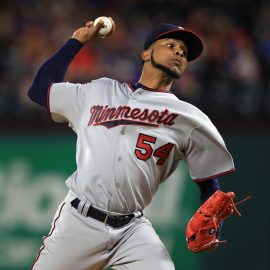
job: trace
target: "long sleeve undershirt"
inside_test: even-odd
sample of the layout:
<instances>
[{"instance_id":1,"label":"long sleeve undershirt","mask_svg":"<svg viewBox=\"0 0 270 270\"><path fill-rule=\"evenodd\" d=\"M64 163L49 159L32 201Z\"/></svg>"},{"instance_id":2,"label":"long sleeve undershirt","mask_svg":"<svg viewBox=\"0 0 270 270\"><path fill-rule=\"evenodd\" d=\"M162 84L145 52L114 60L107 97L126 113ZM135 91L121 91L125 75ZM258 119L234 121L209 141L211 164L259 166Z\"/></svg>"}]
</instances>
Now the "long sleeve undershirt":
<instances>
[{"instance_id":1,"label":"long sleeve undershirt","mask_svg":"<svg viewBox=\"0 0 270 270\"><path fill-rule=\"evenodd\" d=\"M199 187L201 192L200 197L201 204L205 202L211 195L215 193L215 191L220 189L220 186L217 178L213 178L211 179L199 182L197 182L198 186Z\"/></svg>"},{"instance_id":2,"label":"long sleeve undershirt","mask_svg":"<svg viewBox=\"0 0 270 270\"><path fill-rule=\"evenodd\" d=\"M216 190L220 190L220 186L217 178L213 178L213 179L206 180L201 182L197 182L198 186L200 189L200 199L202 205L211 195L215 193ZM217 239L221 240L221 230L223 223L222 221L219 225L219 227L216 234L217 235Z\"/></svg>"},{"instance_id":3,"label":"long sleeve undershirt","mask_svg":"<svg viewBox=\"0 0 270 270\"><path fill-rule=\"evenodd\" d=\"M63 80L69 65L77 53L79 52L83 45L82 43L75 39L71 38L64 44L62 48L58 51L41 66L39 70L38 70L28 91L28 96L35 102L47 108L47 93L49 88L52 83L62 82Z\"/></svg>"}]
</instances>

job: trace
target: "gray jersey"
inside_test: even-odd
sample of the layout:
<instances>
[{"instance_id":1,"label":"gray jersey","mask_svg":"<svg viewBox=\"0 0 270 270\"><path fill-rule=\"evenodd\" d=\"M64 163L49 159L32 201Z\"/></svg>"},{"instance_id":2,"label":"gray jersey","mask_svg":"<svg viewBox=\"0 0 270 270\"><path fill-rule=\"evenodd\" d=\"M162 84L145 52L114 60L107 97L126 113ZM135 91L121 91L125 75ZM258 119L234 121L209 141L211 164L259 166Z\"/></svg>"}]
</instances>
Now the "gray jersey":
<instances>
[{"instance_id":1,"label":"gray jersey","mask_svg":"<svg viewBox=\"0 0 270 270\"><path fill-rule=\"evenodd\" d=\"M106 78L102 78L86 84L56 83L52 85L50 90L49 107L51 113L57 113L65 117L77 135L77 142L76 155L77 169L67 180L68 187L80 198L90 201L93 205L106 210L121 213L127 213L144 209L151 201L161 182L165 181L176 168L180 160L185 160L191 176L194 181L198 181L234 171L233 159L227 150L222 138L208 117L197 108L190 104L180 100L173 94L169 92L139 88L135 90L129 84Z\"/></svg>"}]
</instances>

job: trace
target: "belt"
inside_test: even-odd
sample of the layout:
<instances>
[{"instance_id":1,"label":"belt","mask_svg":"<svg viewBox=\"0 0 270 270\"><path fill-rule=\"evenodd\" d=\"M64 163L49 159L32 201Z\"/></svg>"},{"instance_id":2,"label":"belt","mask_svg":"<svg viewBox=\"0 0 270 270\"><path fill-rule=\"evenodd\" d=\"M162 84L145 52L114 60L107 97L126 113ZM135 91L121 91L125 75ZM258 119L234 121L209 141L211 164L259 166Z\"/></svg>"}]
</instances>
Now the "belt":
<instances>
[{"instance_id":1,"label":"belt","mask_svg":"<svg viewBox=\"0 0 270 270\"><path fill-rule=\"evenodd\" d=\"M96 208L95 208L92 206L90 206L86 214L87 217L90 217L95 219L101 222L114 228L117 228L122 227L128 224L133 218L137 216L138 215L133 214L123 215L111 215L101 211ZM77 209L81 201L77 198L72 201L71 202L71 206ZM139 217L140 217L144 214L143 213L141 210L140 213Z\"/></svg>"}]
</instances>

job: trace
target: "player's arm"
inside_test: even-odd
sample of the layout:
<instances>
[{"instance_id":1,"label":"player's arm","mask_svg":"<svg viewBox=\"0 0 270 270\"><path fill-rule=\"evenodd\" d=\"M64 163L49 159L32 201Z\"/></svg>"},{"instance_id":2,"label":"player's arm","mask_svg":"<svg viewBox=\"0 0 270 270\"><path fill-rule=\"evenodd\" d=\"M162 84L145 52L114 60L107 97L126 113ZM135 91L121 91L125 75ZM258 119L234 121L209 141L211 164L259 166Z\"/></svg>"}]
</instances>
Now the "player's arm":
<instances>
[{"instance_id":1,"label":"player's arm","mask_svg":"<svg viewBox=\"0 0 270 270\"><path fill-rule=\"evenodd\" d=\"M29 97L35 102L45 107L49 106L48 105L48 91L53 83L63 82L65 75L69 65L72 61L75 56L80 50L84 44L93 40L99 39L98 34L99 29L102 27L103 24L101 20L96 26L93 26L93 22L91 21L86 23L86 25L76 30L73 35L64 45L61 49L44 63L37 72L31 85L28 92ZM65 122L67 121L65 117L59 114L51 113L52 117L55 121L60 122ZM115 28L114 23L113 24L113 32Z\"/></svg>"},{"instance_id":2,"label":"player's arm","mask_svg":"<svg viewBox=\"0 0 270 270\"><path fill-rule=\"evenodd\" d=\"M220 190L220 186L219 182L217 178L213 178L211 179L199 182L196 182L199 188L201 193L200 194L200 199L202 205L211 195L215 193L216 190Z\"/></svg>"},{"instance_id":3,"label":"player's arm","mask_svg":"<svg viewBox=\"0 0 270 270\"><path fill-rule=\"evenodd\" d=\"M49 106L48 105L48 91L53 83L62 82L66 73L68 67L70 63L74 57L79 51L82 48L83 44L78 41L74 39L69 39L59 51L45 62L40 68L36 74L28 92L28 96L35 102L45 107ZM57 120L61 121L61 116L59 115Z\"/></svg>"},{"instance_id":4,"label":"player's arm","mask_svg":"<svg viewBox=\"0 0 270 270\"><path fill-rule=\"evenodd\" d=\"M201 200L202 204L188 222L186 230L186 236L188 248L194 252L198 252L206 250L211 251L218 247L220 243L220 228L224 219L221 214L221 218L216 218L216 213L222 213L223 209L230 211L230 202L232 199L231 194L226 194L220 190L219 184L215 178L218 176L235 171L233 160L222 138L215 127L209 119L209 118L202 114L198 114L201 116L201 125L193 129L189 136L186 146L185 152L186 154L185 159L192 179L198 184L201 191ZM195 242L196 247L192 246Z\"/></svg>"},{"instance_id":5,"label":"player's arm","mask_svg":"<svg viewBox=\"0 0 270 270\"><path fill-rule=\"evenodd\" d=\"M221 189L220 186L219 182L217 178L213 178L211 179L199 182L196 182L200 190L200 199L201 205L211 196L212 196L216 191ZM221 230L223 222L222 221L219 225L219 227L217 233L217 239L221 240Z\"/></svg>"}]
</instances>

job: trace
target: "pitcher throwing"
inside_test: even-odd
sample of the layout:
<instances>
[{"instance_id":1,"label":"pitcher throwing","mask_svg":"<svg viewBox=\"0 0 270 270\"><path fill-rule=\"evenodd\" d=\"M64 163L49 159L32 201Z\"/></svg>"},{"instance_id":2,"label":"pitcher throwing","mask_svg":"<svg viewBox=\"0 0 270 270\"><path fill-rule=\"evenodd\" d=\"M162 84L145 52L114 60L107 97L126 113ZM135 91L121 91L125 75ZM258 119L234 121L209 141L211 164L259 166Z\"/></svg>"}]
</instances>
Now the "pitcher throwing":
<instances>
[{"instance_id":1,"label":"pitcher throwing","mask_svg":"<svg viewBox=\"0 0 270 270\"><path fill-rule=\"evenodd\" d=\"M36 270L96 270L108 267L118 270L173 270L174 265L166 249L148 219L143 214L144 208L149 205L158 188L160 183L164 182L177 167L178 163L182 160L186 162L192 179L197 182L201 190L201 198L202 202L220 188L216 176L234 171L233 160L216 128L205 114L192 105L180 100L170 91L173 80L181 78L189 62L199 57L203 49L202 41L196 34L179 26L165 23L158 24L146 37L141 55L143 66L141 76L138 82L131 83L118 81L110 78L100 78L84 84L63 82L69 64L85 43L90 43L94 40L109 42L108 35L101 39L98 33L103 24L102 20L94 26L92 21L75 31L73 35L56 54L44 63L38 71L29 90L29 95L32 100L47 108L53 120L57 122L67 122L77 135L76 161L78 169L65 181L70 190L56 212L49 235L44 238L42 246L32 268ZM110 17L113 27L111 34L116 30L114 22Z\"/></svg>"}]
</instances>

